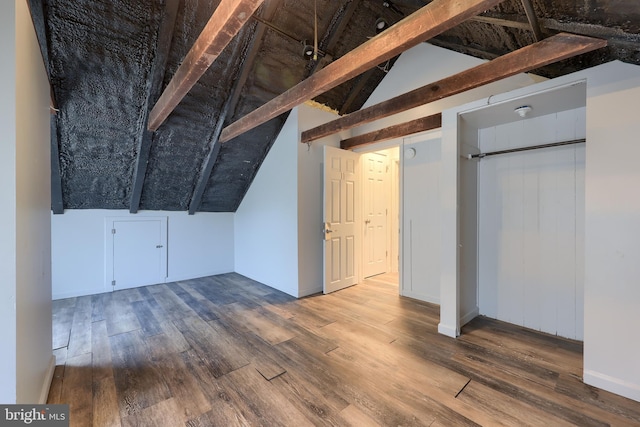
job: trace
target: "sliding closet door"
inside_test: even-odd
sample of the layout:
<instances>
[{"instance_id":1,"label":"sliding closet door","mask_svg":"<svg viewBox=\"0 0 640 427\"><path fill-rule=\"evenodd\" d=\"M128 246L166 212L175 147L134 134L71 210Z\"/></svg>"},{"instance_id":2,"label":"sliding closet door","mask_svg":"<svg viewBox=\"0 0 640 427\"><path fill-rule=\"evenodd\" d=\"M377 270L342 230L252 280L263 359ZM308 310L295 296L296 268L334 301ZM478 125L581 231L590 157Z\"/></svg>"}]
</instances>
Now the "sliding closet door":
<instances>
[{"instance_id":1,"label":"sliding closet door","mask_svg":"<svg viewBox=\"0 0 640 427\"><path fill-rule=\"evenodd\" d=\"M583 339L584 203L584 181L585 143L527 151L482 158L479 165L478 184L478 242L479 304L481 314L530 328L579 340ZM479 130L480 150L486 152L585 138L585 108L550 115Z\"/></svg>"}]
</instances>

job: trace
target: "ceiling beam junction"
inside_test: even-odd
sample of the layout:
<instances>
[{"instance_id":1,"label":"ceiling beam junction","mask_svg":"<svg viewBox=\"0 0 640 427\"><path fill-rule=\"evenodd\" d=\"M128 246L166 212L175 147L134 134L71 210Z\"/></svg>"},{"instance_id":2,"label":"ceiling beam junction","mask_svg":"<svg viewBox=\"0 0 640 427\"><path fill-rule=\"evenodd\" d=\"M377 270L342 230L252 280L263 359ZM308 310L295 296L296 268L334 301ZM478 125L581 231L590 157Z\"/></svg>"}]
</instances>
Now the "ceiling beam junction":
<instances>
[{"instance_id":1,"label":"ceiling beam junction","mask_svg":"<svg viewBox=\"0 0 640 427\"><path fill-rule=\"evenodd\" d=\"M357 111L303 132L301 136L301 142L305 143L387 117L444 98L500 80L504 78L525 72L565 59L606 46L606 40L598 39L566 33L561 33L504 55L493 60L390 99L361 110Z\"/></svg>"},{"instance_id":2,"label":"ceiling beam junction","mask_svg":"<svg viewBox=\"0 0 640 427\"><path fill-rule=\"evenodd\" d=\"M304 102L337 86L342 83L422 42L427 40L455 26L469 18L499 3L502 0L468 0L464 2L451 2L447 0L435 0L427 5L328 65L305 80L223 129L221 137L222 142L228 141L270 120Z\"/></svg>"},{"instance_id":3,"label":"ceiling beam junction","mask_svg":"<svg viewBox=\"0 0 640 427\"><path fill-rule=\"evenodd\" d=\"M157 130L184 97L225 48L264 0L221 0L221 1L198 38L151 111L149 119L148 130L153 131Z\"/></svg>"}]
</instances>

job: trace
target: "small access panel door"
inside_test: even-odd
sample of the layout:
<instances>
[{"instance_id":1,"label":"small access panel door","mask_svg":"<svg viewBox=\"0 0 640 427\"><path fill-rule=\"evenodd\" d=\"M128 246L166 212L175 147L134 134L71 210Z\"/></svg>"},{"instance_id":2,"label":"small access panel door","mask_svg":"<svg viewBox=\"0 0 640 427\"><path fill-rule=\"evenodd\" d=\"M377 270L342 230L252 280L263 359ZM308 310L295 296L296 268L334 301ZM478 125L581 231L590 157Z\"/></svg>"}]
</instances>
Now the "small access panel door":
<instances>
[{"instance_id":1,"label":"small access panel door","mask_svg":"<svg viewBox=\"0 0 640 427\"><path fill-rule=\"evenodd\" d=\"M167 275L167 222L166 217L144 217L139 219L123 218L109 218L106 225L107 241L106 290L116 290L130 288L160 283L164 283Z\"/></svg>"}]
</instances>

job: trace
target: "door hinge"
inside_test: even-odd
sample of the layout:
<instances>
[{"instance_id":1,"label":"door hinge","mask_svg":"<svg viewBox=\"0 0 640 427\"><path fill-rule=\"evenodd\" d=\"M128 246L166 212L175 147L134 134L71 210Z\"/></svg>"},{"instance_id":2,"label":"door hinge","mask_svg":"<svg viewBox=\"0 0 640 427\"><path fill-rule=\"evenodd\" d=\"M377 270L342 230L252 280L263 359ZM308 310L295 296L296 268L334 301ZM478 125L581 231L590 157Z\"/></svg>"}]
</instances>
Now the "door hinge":
<instances>
[{"instance_id":1,"label":"door hinge","mask_svg":"<svg viewBox=\"0 0 640 427\"><path fill-rule=\"evenodd\" d=\"M116 285L116 281L114 280L112 280L111 284L114 288Z\"/></svg>"},{"instance_id":2,"label":"door hinge","mask_svg":"<svg viewBox=\"0 0 640 427\"><path fill-rule=\"evenodd\" d=\"M116 234L116 229L115 228L111 230L112 234Z\"/></svg>"}]
</instances>

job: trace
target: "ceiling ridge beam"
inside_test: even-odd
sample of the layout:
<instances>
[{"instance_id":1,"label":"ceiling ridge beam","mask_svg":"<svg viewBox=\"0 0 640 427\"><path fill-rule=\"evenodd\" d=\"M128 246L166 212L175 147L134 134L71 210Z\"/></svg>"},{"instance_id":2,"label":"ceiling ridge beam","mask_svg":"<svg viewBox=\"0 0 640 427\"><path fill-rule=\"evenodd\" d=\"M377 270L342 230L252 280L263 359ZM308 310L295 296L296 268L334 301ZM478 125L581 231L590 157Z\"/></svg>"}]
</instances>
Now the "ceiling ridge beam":
<instances>
[{"instance_id":1,"label":"ceiling ridge beam","mask_svg":"<svg viewBox=\"0 0 640 427\"><path fill-rule=\"evenodd\" d=\"M407 122L395 125L382 129L374 131L361 135L342 140L340 144L340 149L352 149L388 140L439 128L442 126L442 113L436 113L436 114L420 118Z\"/></svg>"},{"instance_id":2,"label":"ceiling ridge beam","mask_svg":"<svg viewBox=\"0 0 640 427\"><path fill-rule=\"evenodd\" d=\"M199 36L150 113L148 127L151 132L157 130L184 97L230 42L264 0L222 0L214 12Z\"/></svg>"},{"instance_id":3,"label":"ceiling ridge beam","mask_svg":"<svg viewBox=\"0 0 640 427\"><path fill-rule=\"evenodd\" d=\"M501 56L493 60L424 86L361 110L355 112L303 132L301 136L301 142L305 143L386 117L500 80L518 74L525 72L565 59L606 46L607 41L578 35L561 33Z\"/></svg>"},{"instance_id":4,"label":"ceiling ridge beam","mask_svg":"<svg viewBox=\"0 0 640 427\"><path fill-rule=\"evenodd\" d=\"M228 141L270 120L300 104L317 96L420 43L429 39L455 26L469 18L499 3L502 0L468 0L464 2L452 2L448 0L435 0L427 5L328 65L305 80L223 129L221 137L222 142Z\"/></svg>"},{"instance_id":5,"label":"ceiling ridge beam","mask_svg":"<svg viewBox=\"0 0 640 427\"><path fill-rule=\"evenodd\" d=\"M166 0L165 5L165 14L161 24L157 40L157 47L150 74L150 81L147 85L147 96L143 110L144 117L140 119L137 137L137 154L134 167L129 206L130 213L134 214L138 212L140 205L142 192L146 175L153 138L153 134L146 129L146 125L149 115L149 104L156 99L161 91L171 46L180 0Z\"/></svg>"},{"instance_id":6,"label":"ceiling ridge beam","mask_svg":"<svg viewBox=\"0 0 640 427\"><path fill-rule=\"evenodd\" d=\"M199 209L201 205L203 196L216 163L221 146L220 137L225 121L229 114L233 115L243 88L260 49L264 35L268 26L264 24L262 20L257 20L257 27L251 40L249 48L241 67L239 78L235 81L233 90L231 94L227 99L210 138L211 144L203 165L202 170L195 188L192 194L188 211L189 215L195 214ZM271 0L266 5L262 13L265 20L271 19L275 13L282 0Z\"/></svg>"}]
</instances>

